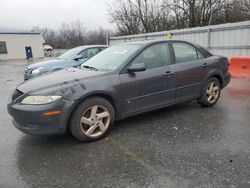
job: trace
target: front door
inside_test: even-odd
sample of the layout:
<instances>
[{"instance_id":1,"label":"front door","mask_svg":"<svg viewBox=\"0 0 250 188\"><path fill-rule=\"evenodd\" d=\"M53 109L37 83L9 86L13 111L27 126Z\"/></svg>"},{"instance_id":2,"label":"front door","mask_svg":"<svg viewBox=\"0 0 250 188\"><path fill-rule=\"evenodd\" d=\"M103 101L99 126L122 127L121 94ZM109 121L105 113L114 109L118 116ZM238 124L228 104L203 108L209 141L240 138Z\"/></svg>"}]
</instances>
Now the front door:
<instances>
[{"instance_id":1,"label":"front door","mask_svg":"<svg viewBox=\"0 0 250 188\"><path fill-rule=\"evenodd\" d=\"M33 58L32 49L31 47L25 47L26 57L26 59L32 59Z\"/></svg>"},{"instance_id":2,"label":"front door","mask_svg":"<svg viewBox=\"0 0 250 188\"><path fill-rule=\"evenodd\" d=\"M132 63L145 63L146 70L141 72L137 72L132 74L128 73L121 74L120 77L122 88L122 93L125 115L127 116L131 115L135 113L146 111L152 109L165 106L174 102L174 75L173 73L174 65L171 64L171 60L169 51L169 47L168 43L161 43L148 47L133 60Z\"/></svg>"}]
</instances>

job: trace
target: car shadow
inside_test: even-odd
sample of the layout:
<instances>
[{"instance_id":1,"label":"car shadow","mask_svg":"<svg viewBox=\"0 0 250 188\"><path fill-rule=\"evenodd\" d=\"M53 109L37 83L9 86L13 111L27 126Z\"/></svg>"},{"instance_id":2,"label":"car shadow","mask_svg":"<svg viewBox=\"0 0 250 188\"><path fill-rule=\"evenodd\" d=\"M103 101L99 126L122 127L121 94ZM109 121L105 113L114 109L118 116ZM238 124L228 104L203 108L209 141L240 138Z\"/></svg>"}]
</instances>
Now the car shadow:
<instances>
[{"instance_id":1,"label":"car shadow","mask_svg":"<svg viewBox=\"0 0 250 188\"><path fill-rule=\"evenodd\" d=\"M152 122L156 120L159 121L163 121L168 119L171 118L179 113L183 113L188 111L191 109L199 109L202 107L195 102L197 101L192 101L190 102L186 102L179 104L178 104L153 111L144 113L122 120L118 122L116 122L115 127L117 128L122 127L126 128L126 126L130 126L130 124L135 124L140 125L140 124L144 125L146 121L147 122Z\"/></svg>"},{"instance_id":2,"label":"car shadow","mask_svg":"<svg viewBox=\"0 0 250 188\"><path fill-rule=\"evenodd\" d=\"M179 113L187 112L191 109L200 109L201 107L197 103L192 101L193 102L187 102L168 107L167 107L157 110L141 114L116 122L114 127L111 131L111 135L115 134L116 131L120 131L116 129L118 129L122 128L123 129L130 128L132 124L133 125L135 124L144 126L146 122L152 122L156 120L158 121L161 120L163 121L168 119ZM66 147L74 145L88 144L90 143L81 143L75 139L73 135L68 131L63 135L41 136L36 136L24 135L21 139L19 143L19 145L25 145L26 147L30 145L45 146L51 146L53 145L55 147L62 146ZM100 140L96 141L96 142L100 142Z\"/></svg>"}]
</instances>

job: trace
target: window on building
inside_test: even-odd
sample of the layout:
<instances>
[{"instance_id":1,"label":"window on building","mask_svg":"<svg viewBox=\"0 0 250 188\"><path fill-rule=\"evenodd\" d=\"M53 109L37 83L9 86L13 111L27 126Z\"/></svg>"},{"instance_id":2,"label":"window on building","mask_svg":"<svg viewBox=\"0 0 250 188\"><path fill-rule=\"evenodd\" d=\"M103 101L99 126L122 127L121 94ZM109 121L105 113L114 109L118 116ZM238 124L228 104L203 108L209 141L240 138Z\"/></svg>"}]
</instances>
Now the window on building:
<instances>
[{"instance_id":1,"label":"window on building","mask_svg":"<svg viewBox=\"0 0 250 188\"><path fill-rule=\"evenodd\" d=\"M7 49L6 42L4 41L0 41L0 54L7 54Z\"/></svg>"},{"instance_id":2,"label":"window on building","mask_svg":"<svg viewBox=\"0 0 250 188\"><path fill-rule=\"evenodd\" d=\"M0 41L0 53L3 54L7 54L7 49L6 42L4 41Z\"/></svg>"}]
</instances>

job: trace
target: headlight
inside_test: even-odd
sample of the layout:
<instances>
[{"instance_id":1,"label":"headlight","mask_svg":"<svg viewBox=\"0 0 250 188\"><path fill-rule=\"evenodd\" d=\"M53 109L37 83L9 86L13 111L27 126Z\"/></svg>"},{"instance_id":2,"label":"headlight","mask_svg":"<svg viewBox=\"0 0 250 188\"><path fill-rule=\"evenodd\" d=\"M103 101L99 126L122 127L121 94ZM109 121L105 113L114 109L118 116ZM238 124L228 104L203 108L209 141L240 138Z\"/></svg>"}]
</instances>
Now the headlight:
<instances>
[{"instance_id":1,"label":"headlight","mask_svg":"<svg viewBox=\"0 0 250 188\"><path fill-rule=\"evenodd\" d=\"M32 70L32 74L39 74L43 68L44 67L39 67L37 68L36 68Z\"/></svg>"},{"instance_id":2,"label":"headlight","mask_svg":"<svg viewBox=\"0 0 250 188\"><path fill-rule=\"evenodd\" d=\"M22 100L21 103L24 104L33 104L37 105L42 104L47 104L53 102L62 98L62 96L28 96Z\"/></svg>"}]
</instances>

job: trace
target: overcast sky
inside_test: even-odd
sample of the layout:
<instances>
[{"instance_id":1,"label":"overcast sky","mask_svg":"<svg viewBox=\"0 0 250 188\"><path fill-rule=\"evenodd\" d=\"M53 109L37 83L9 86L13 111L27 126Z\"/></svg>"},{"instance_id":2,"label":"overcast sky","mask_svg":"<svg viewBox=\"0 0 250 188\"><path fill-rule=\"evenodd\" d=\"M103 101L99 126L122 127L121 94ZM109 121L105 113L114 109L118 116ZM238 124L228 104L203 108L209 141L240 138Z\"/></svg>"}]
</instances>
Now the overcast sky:
<instances>
[{"instance_id":1,"label":"overcast sky","mask_svg":"<svg viewBox=\"0 0 250 188\"><path fill-rule=\"evenodd\" d=\"M68 23L74 21L79 20L83 23L85 28L92 29L97 29L100 27L107 29L111 29L114 27L109 22L107 16L107 8L106 3L112 4L116 0L0 0L0 29L6 29L30 30L33 26L46 27L56 29L60 26L62 22Z\"/></svg>"}]
</instances>

